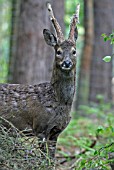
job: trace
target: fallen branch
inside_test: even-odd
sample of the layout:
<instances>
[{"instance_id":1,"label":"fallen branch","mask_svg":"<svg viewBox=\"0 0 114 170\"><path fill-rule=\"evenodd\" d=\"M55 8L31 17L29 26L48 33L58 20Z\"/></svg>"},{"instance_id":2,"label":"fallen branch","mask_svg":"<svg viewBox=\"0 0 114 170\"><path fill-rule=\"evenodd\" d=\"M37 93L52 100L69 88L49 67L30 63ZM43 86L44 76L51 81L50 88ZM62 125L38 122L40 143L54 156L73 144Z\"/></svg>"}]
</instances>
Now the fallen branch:
<instances>
[{"instance_id":1,"label":"fallen branch","mask_svg":"<svg viewBox=\"0 0 114 170\"><path fill-rule=\"evenodd\" d=\"M59 159L60 157L60 159L65 158L65 159L58 163L62 164L66 163L68 158L72 160L76 158L78 156L84 154L89 150L87 149L83 149L79 154L74 155L70 155L63 157L64 156L59 156L55 157ZM90 144L89 148L92 148L96 145L98 137L96 136L97 137L93 139L91 145Z\"/></svg>"}]
</instances>

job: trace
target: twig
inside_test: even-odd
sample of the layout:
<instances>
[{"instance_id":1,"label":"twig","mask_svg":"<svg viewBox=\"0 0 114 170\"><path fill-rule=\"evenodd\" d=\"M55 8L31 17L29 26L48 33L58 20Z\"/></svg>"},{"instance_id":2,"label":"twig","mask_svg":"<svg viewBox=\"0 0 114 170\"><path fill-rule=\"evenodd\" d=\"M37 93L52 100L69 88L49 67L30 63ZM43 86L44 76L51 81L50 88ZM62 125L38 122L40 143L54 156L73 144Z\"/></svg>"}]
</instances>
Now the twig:
<instances>
[{"instance_id":1,"label":"twig","mask_svg":"<svg viewBox=\"0 0 114 170\"><path fill-rule=\"evenodd\" d=\"M99 149L99 153L103 150L112 146L113 144L114 146L114 142L110 143L110 144Z\"/></svg>"},{"instance_id":2,"label":"twig","mask_svg":"<svg viewBox=\"0 0 114 170\"><path fill-rule=\"evenodd\" d=\"M20 130L16 128L11 122L6 119L2 117L0 117L0 119L9 125L10 125L10 127L14 129L17 134L17 131L19 135L20 134L23 136L25 136L23 132L22 134L22 131L18 131Z\"/></svg>"},{"instance_id":3,"label":"twig","mask_svg":"<svg viewBox=\"0 0 114 170\"><path fill-rule=\"evenodd\" d=\"M75 157L83 154L89 150L87 149L85 149L83 150L78 154L76 155L71 155L65 156L65 158L65 160L61 161L60 164L63 164L67 162L67 158L72 159L70 160L77 158ZM89 147L92 148L96 145L97 141L97 137L93 139L93 141ZM64 158L64 157L60 156L57 156L57 158Z\"/></svg>"}]
</instances>

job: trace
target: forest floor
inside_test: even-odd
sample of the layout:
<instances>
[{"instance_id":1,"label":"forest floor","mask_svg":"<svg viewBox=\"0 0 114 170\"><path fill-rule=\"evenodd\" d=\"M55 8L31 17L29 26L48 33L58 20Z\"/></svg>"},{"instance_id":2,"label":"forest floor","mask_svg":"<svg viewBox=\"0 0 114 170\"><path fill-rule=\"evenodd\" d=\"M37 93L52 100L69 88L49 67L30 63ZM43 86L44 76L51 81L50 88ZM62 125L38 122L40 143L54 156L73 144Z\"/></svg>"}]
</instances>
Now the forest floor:
<instances>
[{"instance_id":1,"label":"forest floor","mask_svg":"<svg viewBox=\"0 0 114 170\"><path fill-rule=\"evenodd\" d=\"M57 146L56 157L56 170L83 170L86 166L86 170L90 170L92 168L100 169L105 170L111 170L110 165L114 161L114 117L114 113L111 108L110 104L105 105L101 105L98 107L94 106L96 107L81 106L80 111L72 114L73 118L68 126L60 136L58 140ZM38 141L36 137L27 137L22 135L18 130L13 127L8 131L1 123L0 128L0 170L47 170L47 164L45 160L43 162L41 155L42 154L38 147ZM49 170L53 169L52 166L51 161L47 156L46 158L50 165ZM13 133L14 137L9 134ZM111 159L110 155L113 155Z\"/></svg>"},{"instance_id":2,"label":"forest floor","mask_svg":"<svg viewBox=\"0 0 114 170\"><path fill-rule=\"evenodd\" d=\"M102 169L105 170L105 169L110 170L110 163L109 158L112 153L113 157L111 161L114 163L114 112L111 108L111 104L106 104L104 105L103 103L98 106L91 107L85 106L81 106L79 112L75 113L73 113L73 117L74 117L71 121L69 125L60 136L58 141L57 150L56 156L58 160L57 170L82 170L86 165L86 169L90 170L92 168Z\"/></svg>"}]
</instances>

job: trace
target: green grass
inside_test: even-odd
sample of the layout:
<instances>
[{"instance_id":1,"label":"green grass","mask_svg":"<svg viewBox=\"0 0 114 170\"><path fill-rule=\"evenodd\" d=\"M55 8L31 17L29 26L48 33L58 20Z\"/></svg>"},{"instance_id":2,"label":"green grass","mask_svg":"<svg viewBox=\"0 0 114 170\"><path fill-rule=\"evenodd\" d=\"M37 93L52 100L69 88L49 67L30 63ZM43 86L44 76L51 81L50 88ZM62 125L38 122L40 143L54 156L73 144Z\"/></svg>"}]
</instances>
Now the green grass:
<instances>
[{"instance_id":1,"label":"green grass","mask_svg":"<svg viewBox=\"0 0 114 170\"><path fill-rule=\"evenodd\" d=\"M95 105L91 107L87 106L80 106L80 108L78 112L77 113L73 113L73 118L68 126L60 136L58 142L58 150L57 155L59 155L59 157L68 158L67 163L71 161L72 155L76 156L75 164L74 169L76 169L83 170L81 169L85 167L89 170L91 168L96 168L105 170L105 169L109 170L110 168L110 162L114 160L114 158L110 160L109 159L109 155L114 152L114 112L111 108L111 104L105 104L102 102L98 105L99 106ZM80 151L81 152L84 151L84 154L79 155Z\"/></svg>"}]
</instances>

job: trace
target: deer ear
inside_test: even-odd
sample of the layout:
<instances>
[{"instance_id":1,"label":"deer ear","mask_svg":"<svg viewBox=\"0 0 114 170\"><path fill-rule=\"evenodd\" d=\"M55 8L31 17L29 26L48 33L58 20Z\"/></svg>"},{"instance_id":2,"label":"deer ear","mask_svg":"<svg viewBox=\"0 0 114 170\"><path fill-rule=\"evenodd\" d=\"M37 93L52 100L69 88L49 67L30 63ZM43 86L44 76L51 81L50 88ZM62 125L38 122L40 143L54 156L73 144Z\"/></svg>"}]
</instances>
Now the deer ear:
<instances>
[{"instance_id":1,"label":"deer ear","mask_svg":"<svg viewBox=\"0 0 114 170\"><path fill-rule=\"evenodd\" d=\"M44 29L43 32L44 38L47 44L51 46L55 46L57 44L57 40L55 36L47 29Z\"/></svg>"},{"instance_id":2,"label":"deer ear","mask_svg":"<svg viewBox=\"0 0 114 170\"><path fill-rule=\"evenodd\" d=\"M78 37L78 30L76 26L74 33L74 37L75 43Z\"/></svg>"}]
</instances>

